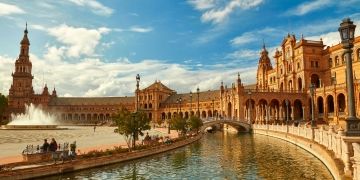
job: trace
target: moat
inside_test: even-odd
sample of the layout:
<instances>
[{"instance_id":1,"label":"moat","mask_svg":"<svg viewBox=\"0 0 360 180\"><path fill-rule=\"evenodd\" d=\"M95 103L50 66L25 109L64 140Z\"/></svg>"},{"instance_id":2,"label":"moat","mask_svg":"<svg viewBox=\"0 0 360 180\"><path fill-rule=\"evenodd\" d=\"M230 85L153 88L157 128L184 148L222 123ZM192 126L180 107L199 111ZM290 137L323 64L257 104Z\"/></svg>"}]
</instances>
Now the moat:
<instances>
[{"instance_id":1,"label":"moat","mask_svg":"<svg viewBox=\"0 0 360 180\"><path fill-rule=\"evenodd\" d=\"M224 132L218 132L213 134L207 134L199 141L191 145L166 153L133 161L92 169L51 177L47 179L333 179L329 171L321 161L305 150L287 142L277 139L260 135L240 134L236 134Z\"/></svg>"}]
</instances>

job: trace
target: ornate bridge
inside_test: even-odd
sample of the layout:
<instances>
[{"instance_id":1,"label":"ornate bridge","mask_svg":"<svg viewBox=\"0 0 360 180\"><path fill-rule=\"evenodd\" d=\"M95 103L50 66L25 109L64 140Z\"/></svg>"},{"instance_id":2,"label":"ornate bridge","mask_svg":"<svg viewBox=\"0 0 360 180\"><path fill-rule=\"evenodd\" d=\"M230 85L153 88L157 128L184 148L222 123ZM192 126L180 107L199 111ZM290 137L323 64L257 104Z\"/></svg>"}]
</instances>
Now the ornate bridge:
<instances>
[{"instance_id":1,"label":"ornate bridge","mask_svg":"<svg viewBox=\"0 0 360 180\"><path fill-rule=\"evenodd\" d=\"M251 125L246 121L241 121L230 119L218 119L204 120L203 118L203 126L201 128L202 131L209 127L220 124L227 124L236 128L240 131L245 132L250 132L251 128Z\"/></svg>"}]
</instances>

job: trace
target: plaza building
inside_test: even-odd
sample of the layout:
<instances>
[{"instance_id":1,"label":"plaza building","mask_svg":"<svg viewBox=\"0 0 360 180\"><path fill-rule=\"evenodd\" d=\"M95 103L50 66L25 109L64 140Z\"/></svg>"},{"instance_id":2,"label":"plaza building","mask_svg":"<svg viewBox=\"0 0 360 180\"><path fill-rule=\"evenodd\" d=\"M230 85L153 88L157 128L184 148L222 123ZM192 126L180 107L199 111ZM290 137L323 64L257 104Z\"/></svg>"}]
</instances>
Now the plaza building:
<instances>
[{"instance_id":1,"label":"plaza building","mask_svg":"<svg viewBox=\"0 0 360 180\"><path fill-rule=\"evenodd\" d=\"M123 106L131 111L145 111L153 122L160 123L166 122L178 114L183 117L187 118L194 114L204 119L210 119L215 118L241 120L256 123L282 123L286 121L295 122L305 122L310 121L312 111L311 106L310 87L313 83L314 114L318 123L343 125L344 120L347 115L347 94L346 87L344 51L340 43L332 47L324 45L322 39L318 41L308 40L301 37L298 41L295 36L288 34L280 44L281 48L276 50L275 54L269 55L264 44L261 50L258 65L256 83L244 86L239 73L230 86L224 85L222 81L218 89L203 91L198 88L195 92L184 93L180 94L164 85L161 81L156 81L148 87L142 88L137 84L133 97L58 97L55 87L51 94L46 84L41 94L35 94L32 83L32 65L29 55L30 42L28 38L28 31L26 27L21 44L19 58L15 62L15 71L12 75L13 81L9 91L7 112L4 119L9 119L11 113L24 113L26 104L40 105L47 111L54 114L60 121L74 123L91 123L109 121ZM360 37L356 37L354 44L354 52L352 56L354 72L355 96L357 116L360 112L360 81L356 78L360 76ZM269 56L274 56L274 62L270 60Z\"/></svg>"}]
</instances>

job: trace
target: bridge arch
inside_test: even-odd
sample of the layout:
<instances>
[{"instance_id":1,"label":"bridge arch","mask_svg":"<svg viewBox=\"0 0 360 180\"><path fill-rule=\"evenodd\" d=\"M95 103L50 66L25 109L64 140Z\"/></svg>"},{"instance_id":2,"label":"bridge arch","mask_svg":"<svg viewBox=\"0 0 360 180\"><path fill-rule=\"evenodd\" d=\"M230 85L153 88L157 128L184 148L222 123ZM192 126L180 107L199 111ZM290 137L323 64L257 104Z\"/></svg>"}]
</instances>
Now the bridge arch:
<instances>
[{"instance_id":1,"label":"bridge arch","mask_svg":"<svg viewBox=\"0 0 360 180\"><path fill-rule=\"evenodd\" d=\"M240 131L238 132L250 132L251 128L250 124L244 121L226 120L217 120L213 121L210 121L204 122L202 128L201 126L201 131L203 131L208 127L214 126L220 124L226 124L231 126L234 127Z\"/></svg>"}]
</instances>

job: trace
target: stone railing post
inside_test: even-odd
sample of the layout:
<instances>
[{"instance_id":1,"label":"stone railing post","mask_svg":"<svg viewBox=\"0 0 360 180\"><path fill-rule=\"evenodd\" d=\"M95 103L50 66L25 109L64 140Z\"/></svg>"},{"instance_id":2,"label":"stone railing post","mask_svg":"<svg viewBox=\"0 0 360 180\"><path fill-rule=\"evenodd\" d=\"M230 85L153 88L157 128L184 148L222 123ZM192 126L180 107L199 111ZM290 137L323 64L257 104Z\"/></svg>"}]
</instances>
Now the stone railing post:
<instances>
[{"instance_id":1,"label":"stone railing post","mask_svg":"<svg viewBox=\"0 0 360 180\"><path fill-rule=\"evenodd\" d=\"M342 156L342 138L345 134L344 130L342 129L338 129L338 132L336 136L336 146L335 155L337 158L341 158Z\"/></svg>"},{"instance_id":2,"label":"stone railing post","mask_svg":"<svg viewBox=\"0 0 360 180\"><path fill-rule=\"evenodd\" d=\"M360 144L358 143L352 143L354 154L355 155L351 158L352 164L353 162L352 168L353 166L353 179L358 180L360 180Z\"/></svg>"},{"instance_id":3,"label":"stone railing post","mask_svg":"<svg viewBox=\"0 0 360 180\"><path fill-rule=\"evenodd\" d=\"M352 145L343 138L342 139L342 156L341 158L344 163L345 167L344 168L345 175L350 176L352 175L351 169L350 152L350 147Z\"/></svg>"},{"instance_id":4,"label":"stone railing post","mask_svg":"<svg viewBox=\"0 0 360 180\"><path fill-rule=\"evenodd\" d=\"M328 147L326 147L330 150L336 151L333 149L333 144L336 142L333 142L333 134L335 134L335 131L333 126L330 126L328 132Z\"/></svg>"}]
</instances>

